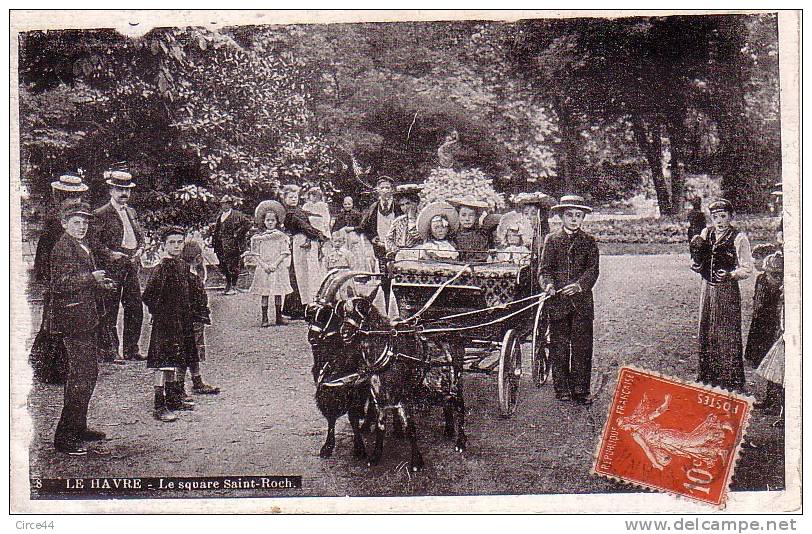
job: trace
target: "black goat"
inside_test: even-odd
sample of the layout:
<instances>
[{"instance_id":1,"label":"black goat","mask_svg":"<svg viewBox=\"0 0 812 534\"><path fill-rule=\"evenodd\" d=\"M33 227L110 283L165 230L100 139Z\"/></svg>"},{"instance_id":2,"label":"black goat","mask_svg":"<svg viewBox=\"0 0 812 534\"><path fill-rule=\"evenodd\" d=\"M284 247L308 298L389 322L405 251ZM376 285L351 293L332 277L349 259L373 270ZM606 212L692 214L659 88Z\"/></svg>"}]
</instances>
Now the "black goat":
<instances>
[{"instance_id":1,"label":"black goat","mask_svg":"<svg viewBox=\"0 0 812 534\"><path fill-rule=\"evenodd\" d=\"M341 301L337 301L336 296L342 285L358 273L348 272L337 273L332 271L325 280L318 294L316 302L308 306L305 317L310 326L308 336L314 359L312 373L316 388L315 398L318 409L327 420L328 424L326 440L320 450L320 456L326 458L331 456L335 447L335 424L340 417L347 413L354 436L353 455L359 459L366 458L366 452L360 430L365 404L369 396L368 384L347 382L342 384L335 381L353 374L359 369L361 352L357 342L349 343L343 339L339 331L344 319L339 316Z\"/></svg>"}]
</instances>

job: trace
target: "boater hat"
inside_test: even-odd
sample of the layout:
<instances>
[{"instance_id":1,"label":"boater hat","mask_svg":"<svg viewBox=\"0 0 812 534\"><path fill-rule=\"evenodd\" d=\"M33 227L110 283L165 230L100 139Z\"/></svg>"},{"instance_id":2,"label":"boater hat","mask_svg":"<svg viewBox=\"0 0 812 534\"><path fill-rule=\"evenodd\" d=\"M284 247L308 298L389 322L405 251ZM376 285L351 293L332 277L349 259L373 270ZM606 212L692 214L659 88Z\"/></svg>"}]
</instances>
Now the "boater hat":
<instances>
[{"instance_id":1,"label":"boater hat","mask_svg":"<svg viewBox=\"0 0 812 534\"><path fill-rule=\"evenodd\" d=\"M278 226L281 226L284 222L286 211L282 204L274 200L266 200L259 203L255 210L255 220L258 227L264 228L264 220L268 212L272 211L276 213Z\"/></svg>"},{"instance_id":2,"label":"boater hat","mask_svg":"<svg viewBox=\"0 0 812 534\"><path fill-rule=\"evenodd\" d=\"M131 188L135 187L135 183L132 180L132 176L130 173L123 171L106 171L103 175L107 184L114 187L123 188Z\"/></svg>"},{"instance_id":3,"label":"boater hat","mask_svg":"<svg viewBox=\"0 0 812 534\"><path fill-rule=\"evenodd\" d=\"M420 212L417 219L417 230L425 241L429 238L429 234L431 222L434 217L440 215L445 216L449 223L449 235L456 233L459 226L459 217L455 208L447 202L440 201L427 204Z\"/></svg>"},{"instance_id":4,"label":"boater hat","mask_svg":"<svg viewBox=\"0 0 812 534\"><path fill-rule=\"evenodd\" d=\"M581 210L587 213L591 213L594 209L587 205L584 198L579 195L563 195L558 204L552 207L554 211L570 209L576 209Z\"/></svg>"},{"instance_id":5,"label":"boater hat","mask_svg":"<svg viewBox=\"0 0 812 534\"><path fill-rule=\"evenodd\" d=\"M71 192L84 192L89 189L87 185L83 183L80 177L72 175L61 175L57 181L51 182L51 187L56 190Z\"/></svg>"}]
</instances>

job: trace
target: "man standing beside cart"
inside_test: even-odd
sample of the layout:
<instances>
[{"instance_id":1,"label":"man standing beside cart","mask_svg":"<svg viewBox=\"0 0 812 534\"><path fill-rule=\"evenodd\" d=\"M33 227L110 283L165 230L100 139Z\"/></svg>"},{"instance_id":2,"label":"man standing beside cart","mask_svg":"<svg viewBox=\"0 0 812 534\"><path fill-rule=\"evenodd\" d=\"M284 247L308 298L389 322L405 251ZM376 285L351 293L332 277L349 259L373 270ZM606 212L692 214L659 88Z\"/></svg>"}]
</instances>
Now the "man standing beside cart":
<instances>
[{"instance_id":1,"label":"man standing beside cart","mask_svg":"<svg viewBox=\"0 0 812 534\"><path fill-rule=\"evenodd\" d=\"M541 285L551 297L545 304L550 323L550 348L556 397L560 401L572 401L585 405L591 404L590 387L593 340L594 303L592 290L599 276L599 252L595 238L580 229L586 215L593 210L587 206L583 197L576 195L565 195L552 210L559 215L562 221L562 228L548 235L545 241L539 270Z\"/></svg>"}]
</instances>

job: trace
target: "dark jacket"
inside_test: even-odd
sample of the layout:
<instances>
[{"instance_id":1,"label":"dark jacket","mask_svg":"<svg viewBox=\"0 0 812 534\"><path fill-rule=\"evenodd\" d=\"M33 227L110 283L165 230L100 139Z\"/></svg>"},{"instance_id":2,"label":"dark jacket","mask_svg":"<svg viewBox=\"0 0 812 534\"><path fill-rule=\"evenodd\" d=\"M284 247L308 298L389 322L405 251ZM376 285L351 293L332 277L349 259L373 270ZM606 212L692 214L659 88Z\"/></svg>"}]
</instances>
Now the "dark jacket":
<instances>
[{"instance_id":1,"label":"dark jacket","mask_svg":"<svg viewBox=\"0 0 812 534\"><path fill-rule=\"evenodd\" d=\"M311 239L327 241L328 237L310 223L307 213L298 206L293 208L287 208L286 216L284 222L284 227L289 233L293 235L301 233Z\"/></svg>"},{"instance_id":2,"label":"dark jacket","mask_svg":"<svg viewBox=\"0 0 812 534\"><path fill-rule=\"evenodd\" d=\"M53 248L64 232L59 216L57 214L49 213L43 219L43 228L38 240L35 255L33 270L34 279L38 282L43 284L48 283L50 276L50 256Z\"/></svg>"},{"instance_id":3,"label":"dark jacket","mask_svg":"<svg viewBox=\"0 0 812 534\"><path fill-rule=\"evenodd\" d=\"M143 293L142 300L147 306L152 317L152 325L147 364L148 368L177 367L186 365L187 355L197 350L194 341L189 285L189 266L184 260L173 258L165 258L155 269Z\"/></svg>"},{"instance_id":4,"label":"dark jacket","mask_svg":"<svg viewBox=\"0 0 812 534\"><path fill-rule=\"evenodd\" d=\"M124 234L124 225L115 208L109 202L95 211L89 231L90 239L97 254L101 268L107 269L111 263L110 252L121 251L121 245ZM135 236L137 244L136 249L144 246L144 234L137 219L136 211L128 205L125 209L129 217Z\"/></svg>"},{"instance_id":5,"label":"dark jacket","mask_svg":"<svg viewBox=\"0 0 812 534\"><path fill-rule=\"evenodd\" d=\"M246 247L246 239L251 226L251 221L243 213L236 209L232 209L231 213L225 221L221 222L222 213L218 213L212 234L212 244L215 254L219 257L231 257L240 256Z\"/></svg>"},{"instance_id":6,"label":"dark jacket","mask_svg":"<svg viewBox=\"0 0 812 534\"><path fill-rule=\"evenodd\" d=\"M465 262L484 262L488 260L489 241L487 235L477 227L470 229L460 229L454 239L457 248L460 252L460 261Z\"/></svg>"},{"instance_id":7,"label":"dark jacket","mask_svg":"<svg viewBox=\"0 0 812 534\"><path fill-rule=\"evenodd\" d=\"M203 280L196 273L188 272L188 280L191 320L196 323L211 325L210 312L208 304L208 297L204 287Z\"/></svg>"},{"instance_id":8,"label":"dark jacket","mask_svg":"<svg viewBox=\"0 0 812 534\"><path fill-rule=\"evenodd\" d=\"M362 213L353 207L349 212L343 209L336 215L332 231L337 231L345 227L356 227L360 225L362 218Z\"/></svg>"},{"instance_id":9,"label":"dark jacket","mask_svg":"<svg viewBox=\"0 0 812 534\"><path fill-rule=\"evenodd\" d=\"M566 233L563 228L555 232L548 234L545 240L539 268L542 288L552 283L556 291L576 281L580 285L581 291L571 296L556 295L548 300L545 306L552 320L560 319L572 313L585 317L594 318L594 307L592 290L599 276L599 251L595 238L579 230L571 235Z\"/></svg>"},{"instance_id":10,"label":"dark jacket","mask_svg":"<svg viewBox=\"0 0 812 534\"><path fill-rule=\"evenodd\" d=\"M104 290L97 283L92 273L97 269L93 253L86 252L76 240L65 232L55 244L51 253L50 264L51 271L50 280L50 288L52 299L49 330L51 334L60 334L69 335L91 332L98 326L103 307L101 300Z\"/></svg>"},{"instance_id":11,"label":"dark jacket","mask_svg":"<svg viewBox=\"0 0 812 534\"><path fill-rule=\"evenodd\" d=\"M387 236L379 236L377 228L377 214L379 210L380 201L377 201L372 204L364 211L359 225L357 231L367 237L370 241L377 237L383 239ZM392 201L392 212L394 215L394 201Z\"/></svg>"}]
</instances>

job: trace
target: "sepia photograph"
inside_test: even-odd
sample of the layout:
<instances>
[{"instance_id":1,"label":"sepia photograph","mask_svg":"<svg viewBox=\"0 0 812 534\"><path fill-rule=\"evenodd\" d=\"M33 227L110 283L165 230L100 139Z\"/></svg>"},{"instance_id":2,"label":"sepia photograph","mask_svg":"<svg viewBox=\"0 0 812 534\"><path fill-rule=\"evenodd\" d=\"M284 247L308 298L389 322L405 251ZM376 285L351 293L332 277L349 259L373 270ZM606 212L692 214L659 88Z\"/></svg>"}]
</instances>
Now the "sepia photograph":
<instances>
[{"instance_id":1,"label":"sepia photograph","mask_svg":"<svg viewBox=\"0 0 812 534\"><path fill-rule=\"evenodd\" d=\"M11 510L15 512L443 512L794 512L801 507L800 11L561 11L378 11L11 11L11 325Z\"/></svg>"}]
</instances>

